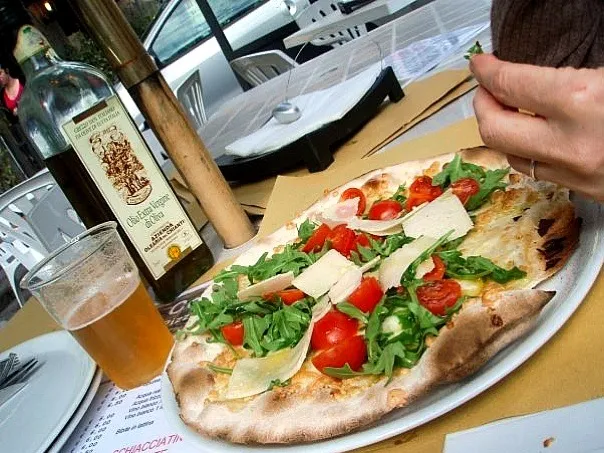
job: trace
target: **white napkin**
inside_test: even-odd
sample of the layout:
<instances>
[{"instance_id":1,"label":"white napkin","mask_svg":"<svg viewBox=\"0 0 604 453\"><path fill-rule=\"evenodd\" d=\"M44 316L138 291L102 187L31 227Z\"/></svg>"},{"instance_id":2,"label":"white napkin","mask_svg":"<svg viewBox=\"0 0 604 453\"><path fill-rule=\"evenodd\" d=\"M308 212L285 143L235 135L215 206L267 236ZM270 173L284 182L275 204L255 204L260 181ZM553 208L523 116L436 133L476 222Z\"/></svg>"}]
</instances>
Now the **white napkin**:
<instances>
[{"instance_id":1,"label":"white napkin","mask_svg":"<svg viewBox=\"0 0 604 453\"><path fill-rule=\"evenodd\" d=\"M475 428L446 435L443 453L457 453L478 452L485 453L536 452L559 453L587 453L604 452L604 433L602 429L604 425L604 397L570 406L523 416L508 418Z\"/></svg>"},{"instance_id":2,"label":"white napkin","mask_svg":"<svg viewBox=\"0 0 604 453\"><path fill-rule=\"evenodd\" d=\"M226 154L244 157L263 154L281 148L318 129L324 125L340 119L357 104L372 86L380 72L382 66L378 63L355 76L343 82L326 89L304 94L290 100L291 103L298 106L302 113L301 119L289 124L280 124L273 117L260 129L226 146Z\"/></svg>"}]
</instances>

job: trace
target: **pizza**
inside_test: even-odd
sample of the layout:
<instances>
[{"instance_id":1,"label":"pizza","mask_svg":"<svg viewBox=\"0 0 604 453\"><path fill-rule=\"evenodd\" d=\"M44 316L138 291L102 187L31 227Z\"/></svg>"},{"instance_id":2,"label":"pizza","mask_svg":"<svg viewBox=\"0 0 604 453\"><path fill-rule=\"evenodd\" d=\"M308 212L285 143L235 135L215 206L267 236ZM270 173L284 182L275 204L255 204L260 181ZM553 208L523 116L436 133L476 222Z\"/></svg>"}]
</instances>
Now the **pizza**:
<instances>
[{"instance_id":1,"label":"pizza","mask_svg":"<svg viewBox=\"0 0 604 453\"><path fill-rule=\"evenodd\" d=\"M213 284L202 297L191 302L191 318L179 336L167 369L184 423L203 435L236 443L291 443L308 442L340 435L374 423L390 411L410 405L437 386L469 377L496 353L528 332L554 294L534 287L560 270L578 244L580 225L566 189L544 181L536 181L507 167L505 156L484 147L376 170L328 193L296 219L269 236L258 240L254 247L216 277Z\"/></svg>"}]
</instances>

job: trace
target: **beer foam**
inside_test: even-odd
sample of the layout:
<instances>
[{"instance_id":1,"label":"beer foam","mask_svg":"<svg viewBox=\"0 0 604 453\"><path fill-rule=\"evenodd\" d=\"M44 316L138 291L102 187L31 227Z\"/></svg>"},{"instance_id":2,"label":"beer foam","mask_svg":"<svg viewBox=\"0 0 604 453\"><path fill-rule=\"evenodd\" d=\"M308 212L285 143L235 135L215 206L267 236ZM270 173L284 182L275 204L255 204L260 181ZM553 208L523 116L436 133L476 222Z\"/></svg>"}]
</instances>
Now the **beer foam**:
<instances>
[{"instance_id":1,"label":"beer foam","mask_svg":"<svg viewBox=\"0 0 604 453\"><path fill-rule=\"evenodd\" d=\"M129 278L116 281L111 287L105 288L77 304L71 309L65 318L65 327L69 330L78 330L87 326L107 315L114 310L124 302L134 293L141 282L138 279Z\"/></svg>"}]
</instances>

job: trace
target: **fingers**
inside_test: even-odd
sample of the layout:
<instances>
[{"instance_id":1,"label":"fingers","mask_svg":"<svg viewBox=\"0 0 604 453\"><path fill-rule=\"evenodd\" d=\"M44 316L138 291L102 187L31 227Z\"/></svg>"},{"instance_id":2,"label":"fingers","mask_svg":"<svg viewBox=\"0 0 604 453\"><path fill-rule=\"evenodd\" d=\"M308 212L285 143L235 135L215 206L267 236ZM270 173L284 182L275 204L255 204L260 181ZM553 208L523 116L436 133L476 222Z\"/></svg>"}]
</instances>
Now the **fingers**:
<instances>
[{"instance_id":1,"label":"fingers","mask_svg":"<svg viewBox=\"0 0 604 453\"><path fill-rule=\"evenodd\" d=\"M597 180L594 180L588 176L578 174L562 166L557 166L544 162L536 161L534 172L535 179L539 180L552 182L568 188L582 194L600 201L604 201L604 194ZM508 162L512 168L521 173L530 175L530 159L508 155Z\"/></svg>"},{"instance_id":2,"label":"fingers","mask_svg":"<svg viewBox=\"0 0 604 453\"><path fill-rule=\"evenodd\" d=\"M511 110L502 105L487 91L483 88L479 87L474 99L474 107L479 126L481 137L486 145L503 152L521 157L530 158L546 162L561 163L564 156L552 151L560 148L555 134L545 118L535 117Z\"/></svg>"},{"instance_id":3,"label":"fingers","mask_svg":"<svg viewBox=\"0 0 604 453\"><path fill-rule=\"evenodd\" d=\"M478 82L485 88L501 103L505 105L522 109L547 117L552 117L564 114L564 105L563 97L559 95L565 92L568 88L564 74L555 69L522 64L516 64L502 61L489 54L473 56L470 62L470 68Z\"/></svg>"}]
</instances>

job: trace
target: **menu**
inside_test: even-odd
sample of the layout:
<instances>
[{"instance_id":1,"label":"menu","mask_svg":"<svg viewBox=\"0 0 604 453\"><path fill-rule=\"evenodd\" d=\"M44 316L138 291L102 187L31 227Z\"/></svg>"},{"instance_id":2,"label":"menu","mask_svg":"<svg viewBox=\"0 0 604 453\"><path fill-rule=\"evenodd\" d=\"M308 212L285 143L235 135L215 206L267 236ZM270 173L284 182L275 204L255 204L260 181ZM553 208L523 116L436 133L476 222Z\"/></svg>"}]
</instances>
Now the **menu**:
<instances>
[{"instance_id":1,"label":"menu","mask_svg":"<svg viewBox=\"0 0 604 453\"><path fill-rule=\"evenodd\" d=\"M161 379L157 378L147 384L130 391L122 391L109 381L102 383L94 399L77 428L63 447L60 453L193 453L197 450L185 442L168 423L164 414L161 398Z\"/></svg>"}]
</instances>

